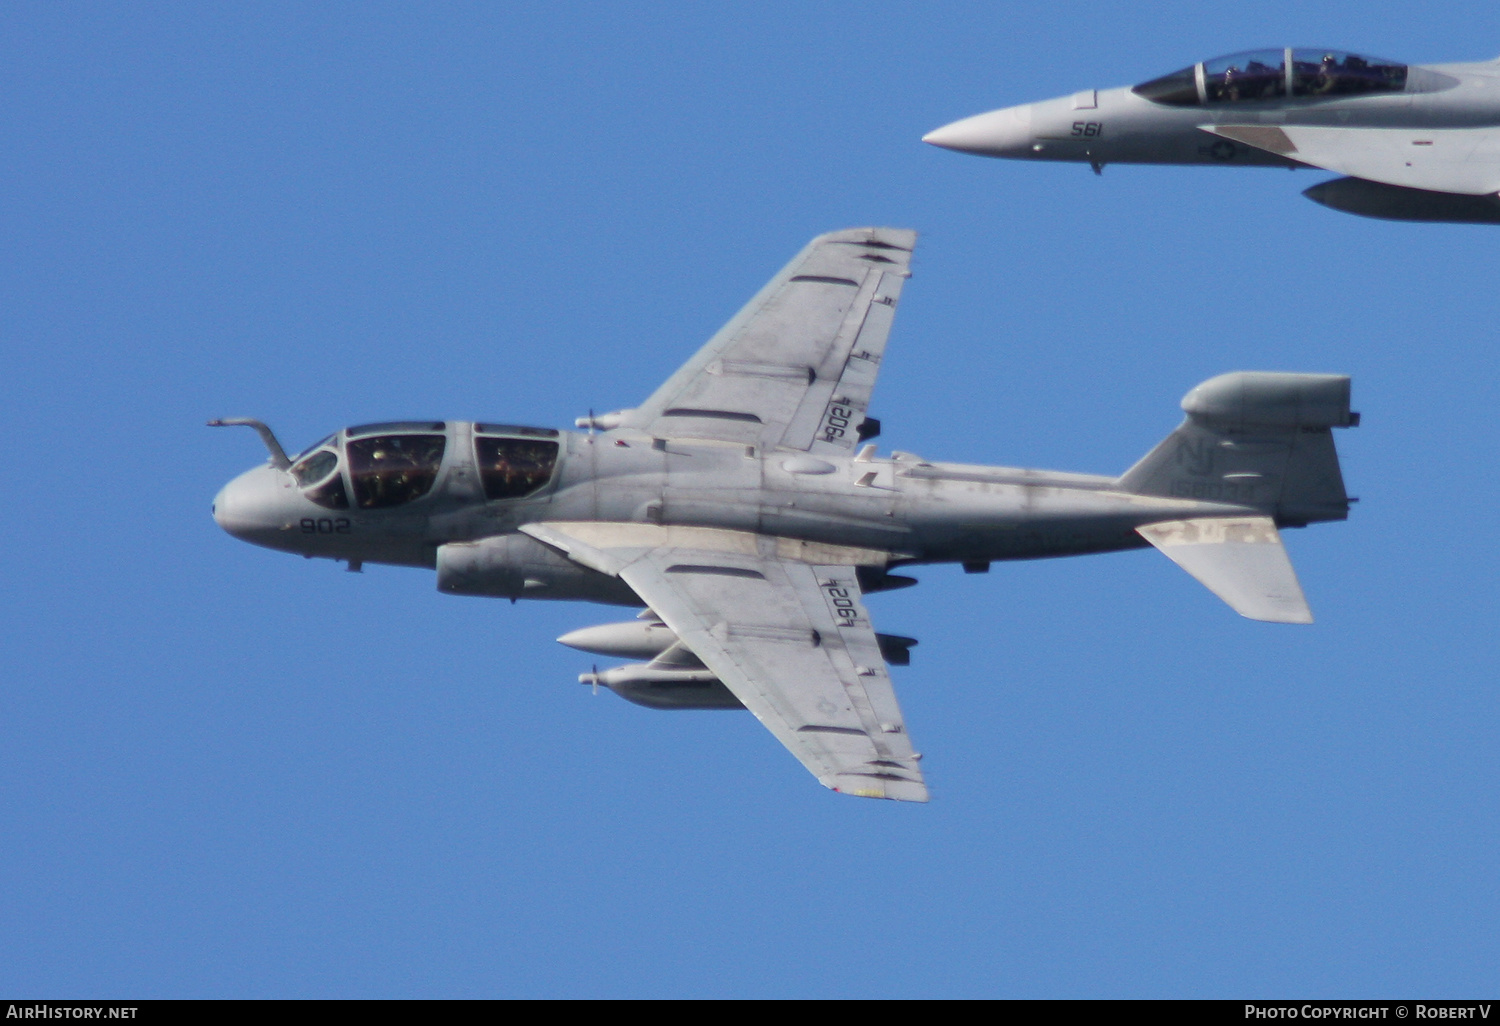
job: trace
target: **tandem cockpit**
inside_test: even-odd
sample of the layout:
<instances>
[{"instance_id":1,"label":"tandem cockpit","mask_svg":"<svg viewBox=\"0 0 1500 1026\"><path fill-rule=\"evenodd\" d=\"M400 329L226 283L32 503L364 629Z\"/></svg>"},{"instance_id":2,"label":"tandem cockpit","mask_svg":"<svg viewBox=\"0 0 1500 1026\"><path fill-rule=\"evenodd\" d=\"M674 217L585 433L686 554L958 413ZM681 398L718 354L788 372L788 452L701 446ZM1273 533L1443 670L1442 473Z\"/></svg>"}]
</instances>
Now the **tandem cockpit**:
<instances>
[{"instance_id":1,"label":"tandem cockpit","mask_svg":"<svg viewBox=\"0 0 1500 1026\"><path fill-rule=\"evenodd\" d=\"M1135 86L1131 91L1147 100L1170 106L1193 106L1232 103L1285 102L1287 98L1309 100L1344 98L1375 93L1400 93L1408 88L1409 67L1405 64L1343 51L1321 49L1285 48L1242 52L1209 60Z\"/></svg>"},{"instance_id":2,"label":"tandem cockpit","mask_svg":"<svg viewBox=\"0 0 1500 1026\"><path fill-rule=\"evenodd\" d=\"M308 500L330 509L380 510L403 506L429 494L446 463L472 463L486 500L521 499L538 491L551 481L560 449L557 430L485 423L389 422L347 428L314 445L290 463L289 472ZM450 441L457 435L466 436L473 449L449 455Z\"/></svg>"},{"instance_id":3,"label":"tandem cockpit","mask_svg":"<svg viewBox=\"0 0 1500 1026\"><path fill-rule=\"evenodd\" d=\"M270 453L270 461L228 484L215 501L214 515L227 530L231 522L242 523L246 531L292 517L304 502L338 513L379 515L441 496L464 503L526 499L544 492L553 481L559 460L561 435L554 429L488 423L428 421L385 422L344 428L289 458L267 425L251 419L210 421L213 426L243 425L256 428Z\"/></svg>"}]
</instances>

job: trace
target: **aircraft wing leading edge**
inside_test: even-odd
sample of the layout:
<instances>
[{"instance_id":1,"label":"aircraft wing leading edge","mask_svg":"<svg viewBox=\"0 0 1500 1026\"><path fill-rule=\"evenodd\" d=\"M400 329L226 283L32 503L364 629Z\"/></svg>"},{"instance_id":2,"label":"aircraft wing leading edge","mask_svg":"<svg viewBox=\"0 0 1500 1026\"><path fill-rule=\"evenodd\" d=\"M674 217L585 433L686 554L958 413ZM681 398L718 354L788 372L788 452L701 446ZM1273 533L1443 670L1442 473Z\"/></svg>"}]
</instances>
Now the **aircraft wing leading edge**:
<instances>
[{"instance_id":1,"label":"aircraft wing leading edge","mask_svg":"<svg viewBox=\"0 0 1500 1026\"><path fill-rule=\"evenodd\" d=\"M632 524L527 524L522 530L585 566L619 576L782 744L828 788L852 795L925 802L928 794L875 632L863 604L855 566L876 554L735 531Z\"/></svg>"},{"instance_id":2,"label":"aircraft wing leading edge","mask_svg":"<svg viewBox=\"0 0 1500 1026\"><path fill-rule=\"evenodd\" d=\"M1409 188L1466 195L1485 195L1500 192L1500 128L1444 129L1341 127L1285 125L1223 125L1200 125L1203 131L1301 162L1357 178Z\"/></svg>"},{"instance_id":3,"label":"aircraft wing leading edge","mask_svg":"<svg viewBox=\"0 0 1500 1026\"><path fill-rule=\"evenodd\" d=\"M874 633L863 607L853 566L813 565L770 559L725 558L715 552L707 563L682 563L679 559L699 558L692 550L657 552L625 569L620 575L759 720L829 789L860 796L924 802L929 797Z\"/></svg>"}]
</instances>

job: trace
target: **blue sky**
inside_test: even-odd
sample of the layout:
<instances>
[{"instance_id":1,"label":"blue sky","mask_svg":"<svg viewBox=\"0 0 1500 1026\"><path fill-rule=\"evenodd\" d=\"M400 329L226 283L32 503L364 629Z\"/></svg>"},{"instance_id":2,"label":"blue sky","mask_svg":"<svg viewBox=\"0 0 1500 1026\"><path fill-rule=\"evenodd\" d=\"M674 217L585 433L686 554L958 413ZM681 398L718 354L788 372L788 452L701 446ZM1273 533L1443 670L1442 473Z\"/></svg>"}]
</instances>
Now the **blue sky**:
<instances>
[{"instance_id":1,"label":"blue sky","mask_svg":"<svg viewBox=\"0 0 1500 1026\"><path fill-rule=\"evenodd\" d=\"M917 142L933 126L1002 105L1143 80L1219 53L1279 44L1341 47L1420 63L1500 55L1500 10L1490 3L1041 4L469 5L13 4L0 14L0 313L5 435L23 447L0 516L0 993L46 996L1467 996L1495 990L1500 867L1495 651L1497 246L1494 227L1390 224L1336 214L1301 198L1316 172L1025 165L959 156ZM568 629L618 618L610 608L443 597L430 573L373 566L360 576L234 542L208 516L215 490L262 456L253 434L203 429L210 416L261 416L297 448L344 424L417 416L559 425L644 398L813 234L863 223L909 226L923 233L874 404L886 445L940 458L1117 474L1177 424L1179 397L1202 378L1233 369L1351 372L1364 426L1338 435L1356 507L1350 521L1287 534L1318 624L1301 630L1244 621L1154 551L998 566L987 577L928 567L920 588L872 598L877 625L922 641L895 681L936 798L920 808L830 795L746 715L653 713L573 683L590 659L551 641Z\"/></svg>"}]
</instances>

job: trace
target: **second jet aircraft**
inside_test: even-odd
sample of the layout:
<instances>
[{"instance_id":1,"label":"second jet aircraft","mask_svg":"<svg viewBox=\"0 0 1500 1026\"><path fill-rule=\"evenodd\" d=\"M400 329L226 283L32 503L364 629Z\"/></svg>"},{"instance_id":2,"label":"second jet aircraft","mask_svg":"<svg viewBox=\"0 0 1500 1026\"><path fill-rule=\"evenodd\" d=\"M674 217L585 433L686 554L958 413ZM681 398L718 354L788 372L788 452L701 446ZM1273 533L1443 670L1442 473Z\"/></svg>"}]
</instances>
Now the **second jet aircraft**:
<instances>
[{"instance_id":1,"label":"second jet aircraft","mask_svg":"<svg viewBox=\"0 0 1500 1026\"><path fill-rule=\"evenodd\" d=\"M1328 207L1366 216L1400 220L1500 223L1500 61L1418 66L1338 50L1277 48L1238 53L1202 62L1132 87L1083 91L1065 97L991 111L948 124L923 137L933 145L984 156L1091 163L1097 173L1106 163L1250 165L1323 168L1348 176L1313 186L1304 194Z\"/></svg>"}]
</instances>

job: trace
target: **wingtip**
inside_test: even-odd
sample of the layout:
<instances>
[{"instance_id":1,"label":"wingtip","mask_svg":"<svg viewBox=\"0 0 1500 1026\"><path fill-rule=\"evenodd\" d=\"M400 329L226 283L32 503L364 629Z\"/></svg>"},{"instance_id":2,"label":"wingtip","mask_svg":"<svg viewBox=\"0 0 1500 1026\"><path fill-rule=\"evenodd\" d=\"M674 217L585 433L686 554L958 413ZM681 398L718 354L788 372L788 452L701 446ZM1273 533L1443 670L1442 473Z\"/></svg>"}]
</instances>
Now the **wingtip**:
<instances>
[{"instance_id":1,"label":"wingtip","mask_svg":"<svg viewBox=\"0 0 1500 1026\"><path fill-rule=\"evenodd\" d=\"M1235 609L1242 616L1253 621L1267 623L1297 625L1310 625L1316 621L1310 611L1305 608L1303 610L1268 615L1264 614L1255 614Z\"/></svg>"},{"instance_id":2,"label":"wingtip","mask_svg":"<svg viewBox=\"0 0 1500 1026\"><path fill-rule=\"evenodd\" d=\"M915 229L882 226L864 226L838 230L826 233L815 238L813 243L842 242L861 244L871 244L909 251L913 250L919 234Z\"/></svg>"},{"instance_id":3,"label":"wingtip","mask_svg":"<svg viewBox=\"0 0 1500 1026\"><path fill-rule=\"evenodd\" d=\"M885 781L875 783L861 782L846 787L837 782L842 775L835 775L828 777L820 777L819 781L832 792L853 797L871 798L918 803L929 803L930 795L924 782L919 780Z\"/></svg>"}]
</instances>

